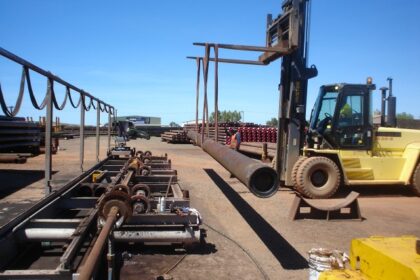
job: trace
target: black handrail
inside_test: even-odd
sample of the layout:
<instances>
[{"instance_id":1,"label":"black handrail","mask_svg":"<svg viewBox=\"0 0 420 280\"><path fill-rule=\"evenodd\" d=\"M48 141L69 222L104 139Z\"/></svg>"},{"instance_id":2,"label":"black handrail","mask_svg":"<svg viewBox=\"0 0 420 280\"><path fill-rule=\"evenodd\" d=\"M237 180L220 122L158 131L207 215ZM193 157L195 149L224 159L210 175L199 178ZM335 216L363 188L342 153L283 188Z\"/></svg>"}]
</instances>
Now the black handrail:
<instances>
[{"instance_id":1,"label":"black handrail","mask_svg":"<svg viewBox=\"0 0 420 280\"><path fill-rule=\"evenodd\" d=\"M9 111L8 107L6 104L0 84L0 105L5 115L10 116L16 116L19 111L22 102L25 83L25 79L27 84L31 102L36 109L41 110L46 106L46 100L45 97L40 106L36 101L32 88L30 77L29 69L42 75L48 78L48 85L47 92L51 90L52 99L54 106L57 110L62 110L65 106L68 97L73 108L78 108L81 103L85 111L89 111L94 101L99 102L100 111L114 114L114 107L85 91L64 80L50 72L45 70L18 56L0 47L0 55L9 59L23 66L22 72L20 88L17 100L13 111ZM65 99L60 106L56 99L53 85L54 81L66 87ZM70 90L76 91L80 94L80 98L76 106L71 97ZM85 98L89 98L87 102ZM95 105L93 105L94 109Z\"/></svg>"}]
</instances>

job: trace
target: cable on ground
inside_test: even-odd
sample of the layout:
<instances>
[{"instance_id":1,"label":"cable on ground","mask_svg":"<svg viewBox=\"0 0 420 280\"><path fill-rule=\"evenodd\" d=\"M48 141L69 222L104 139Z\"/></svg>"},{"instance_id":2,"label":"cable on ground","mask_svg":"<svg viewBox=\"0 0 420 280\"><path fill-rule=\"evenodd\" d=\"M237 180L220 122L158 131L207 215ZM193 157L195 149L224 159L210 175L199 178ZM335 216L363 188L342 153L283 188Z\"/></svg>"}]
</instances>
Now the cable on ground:
<instances>
[{"instance_id":1,"label":"cable on ground","mask_svg":"<svg viewBox=\"0 0 420 280\"><path fill-rule=\"evenodd\" d=\"M242 246L236 241L228 236L222 232L214 228L208 224L203 222L203 225L207 226L208 228L222 236L233 243L243 251L251 260L255 265L262 275L265 280L269 280L270 279L263 269L257 261L252 255L249 251Z\"/></svg>"}]
</instances>

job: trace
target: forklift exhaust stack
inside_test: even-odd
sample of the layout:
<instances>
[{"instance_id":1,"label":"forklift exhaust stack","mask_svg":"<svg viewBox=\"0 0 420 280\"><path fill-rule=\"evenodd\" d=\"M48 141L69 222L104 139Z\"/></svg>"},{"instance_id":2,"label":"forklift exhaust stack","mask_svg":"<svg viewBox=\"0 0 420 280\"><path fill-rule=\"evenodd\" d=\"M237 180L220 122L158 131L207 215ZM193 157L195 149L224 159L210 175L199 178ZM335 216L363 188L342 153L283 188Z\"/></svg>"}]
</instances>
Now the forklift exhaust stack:
<instances>
[{"instance_id":1,"label":"forklift exhaust stack","mask_svg":"<svg viewBox=\"0 0 420 280\"><path fill-rule=\"evenodd\" d=\"M395 127L397 126L396 111L396 97L394 96L389 95L387 99L388 105L387 124L390 127Z\"/></svg>"}]
</instances>

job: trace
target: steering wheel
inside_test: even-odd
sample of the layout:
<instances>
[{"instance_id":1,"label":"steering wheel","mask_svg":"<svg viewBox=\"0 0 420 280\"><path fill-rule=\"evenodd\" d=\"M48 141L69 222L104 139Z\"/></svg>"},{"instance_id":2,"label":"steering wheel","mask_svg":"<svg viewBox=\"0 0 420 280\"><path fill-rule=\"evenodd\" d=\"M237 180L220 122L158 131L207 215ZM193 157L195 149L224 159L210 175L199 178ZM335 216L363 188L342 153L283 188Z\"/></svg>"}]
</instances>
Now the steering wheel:
<instances>
[{"instance_id":1,"label":"steering wheel","mask_svg":"<svg viewBox=\"0 0 420 280\"><path fill-rule=\"evenodd\" d=\"M318 126L317 124L317 129L316 129L319 134L323 135L323 134L332 118L331 114L327 113L324 113L325 117L323 120L319 121Z\"/></svg>"}]
</instances>

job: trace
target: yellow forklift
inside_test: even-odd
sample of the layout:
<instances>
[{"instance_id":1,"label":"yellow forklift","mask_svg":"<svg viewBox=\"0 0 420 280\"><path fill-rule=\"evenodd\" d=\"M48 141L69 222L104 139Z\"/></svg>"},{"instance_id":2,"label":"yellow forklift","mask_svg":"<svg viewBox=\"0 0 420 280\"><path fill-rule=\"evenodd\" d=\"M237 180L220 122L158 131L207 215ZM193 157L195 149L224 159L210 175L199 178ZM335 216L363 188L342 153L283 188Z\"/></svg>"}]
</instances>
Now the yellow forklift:
<instances>
[{"instance_id":1,"label":"yellow forklift","mask_svg":"<svg viewBox=\"0 0 420 280\"><path fill-rule=\"evenodd\" d=\"M266 52L259 59L266 64L282 55L279 109L279 121L275 167L282 185L293 187L305 196L312 198L328 198L334 195L340 186L369 185L411 185L418 194L420 194L420 130L401 129L396 127L396 98L392 94L392 79L389 79L389 97L386 96L387 88L382 88L382 107L381 126L375 127L372 120L372 94L375 87L370 77L365 84L350 84L342 83L322 86L312 112L308 129L306 122L307 81L317 75L317 70L314 65L307 67L309 0L285 0L282 5L283 14L274 20L268 15L266 42L267 47L282 47L289 50L283 54ZM385 120L385 105L388 105L387 116Z\"/></svg>"},{"instance_id":2,"label":"yellow forklift","mask_svg":"<svg viewBox=\"0 0 420 280\"><path fill-rule=\"evenodd\" d=\"M382 89L382 122L380 127L375 127L372 120L372 93L375 88L371 78L364 84L353 84L343 83L322 86L313 109L309 127L306 120L307 104L307 88L308 80L317 76L318 71L315 65L307 66L310 6L311 0L285 0L282 4L282 14L274 19L270 13L267 17L266 42L265 47L207 43L193 43L207 48L205 58L189 57L198 60L203 59L203 65L209 61L254 65L267 65L281 57L281 77L279 87L279 107L276 154L273 166L277 172L280 185L294 188L305 196L312 198L328 198L334 195L340 185L413 185L415 190L420 194L420 168L419 164L420 142L420 131L395 128L396 124L395 117L396 99L392 94L392 84L390 80L389 97L386 96L386 89ZM213 58L209 57L210 47L217 49L223 48L234 50L263 52L257 61L219 58L218 54ZM261 189L261 193L272 193L272 184L266 189ZM385 103L388 104L388 117L385 121Z\"/></svg>"},{"instance_id":3,"label":"yellow forklift","mask_svg":"<svg viewBox=\"0 0 420 280\"><path fill-rule=\"evenodd\" d=\"M372 92L375 88L370 77L366 85L340 84L322 86L313 110L312 111L306 144L302 151L302 155L295 163L292 170L292 178L295 188L306 196L314 198L326 198L331 196L336 192L340 185L350 186L359 185L412 185L415 191L420 195L420 165L419 161L420 147L420 130L394 128L396 124L395 109L396 99L392 94L392 79L390 79L390 95L386 98L386 88L382 88L382 101L381 124L378 128L374 126L372 115ZM388 114L385 120L385 99L388 104Z\"/></svg>"}]
</instances>

